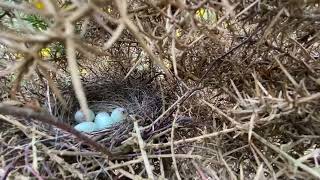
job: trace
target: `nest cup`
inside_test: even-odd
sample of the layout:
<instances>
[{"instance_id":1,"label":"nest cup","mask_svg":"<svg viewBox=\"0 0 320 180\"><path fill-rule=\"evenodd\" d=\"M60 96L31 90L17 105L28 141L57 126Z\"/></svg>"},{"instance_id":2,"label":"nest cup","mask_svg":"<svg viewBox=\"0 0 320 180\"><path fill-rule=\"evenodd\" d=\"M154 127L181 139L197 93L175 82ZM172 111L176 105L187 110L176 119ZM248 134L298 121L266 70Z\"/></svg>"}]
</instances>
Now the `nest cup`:
<instances>
[{"instance_id":1,"label":"nest cup","mask_svg":"<svg viewBox=\"0 0 320 180\"><path fill-rule=\"evenodd\" d=\"M144 84L139 81L134 81L108 80L102 81L100 79L96 82L90 81L84 84L84 87L87 98L89 108L96 114L102 111L105 111L111 113L115 108L120 107L124 108L128 111L129 115L133 115L139 121L139 125L143 126L152 123L159 114L162 106L160 96L156 87L152 84ZM104 130L92 133L95 135L100 135L100 143L105 143L110 146L116 146L129 137L129 132L131 132L133 128L133 119L128 117L126 120L111 127ZM75 96L73 89L70 89L64 93L68 98L68 109L57 108L57 116L68 123L73 126L76 124L74 117L75 112L80 109L78 101Z\"/></svg>"}]
</instances>

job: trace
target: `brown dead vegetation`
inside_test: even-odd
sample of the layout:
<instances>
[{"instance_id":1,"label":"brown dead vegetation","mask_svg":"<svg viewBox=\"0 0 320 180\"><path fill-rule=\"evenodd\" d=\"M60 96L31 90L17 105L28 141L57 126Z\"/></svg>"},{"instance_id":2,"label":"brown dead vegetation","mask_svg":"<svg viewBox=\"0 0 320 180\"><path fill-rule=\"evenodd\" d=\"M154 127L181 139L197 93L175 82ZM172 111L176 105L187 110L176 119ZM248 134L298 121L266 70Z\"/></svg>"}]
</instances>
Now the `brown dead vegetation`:
<instances>
[{"instance_id":1,"label":"brown dead vegetation","mask_svg":"<svg viewBox=\"0 0 320 180\"><path fill-rule=\"evenodd\" d=\"M320 50L319 45L320 13L318 0L293 1L223 0L219 1L177 0L150 1L146 0L83 1L79 0L63 1L42 0L40 5L23 1L14 3L0 1L0 44L1 59L0 66L0 162L0 177L20 178L24 177L68 179L110 179L117 178L142 179L320 179L320 153L319 149L320 135ZM74 122L73 113L80 107L87 113L88 107L96 111L106 110L121 105L129 110L130 116L125 122L103 131L90 134L81 134L73 129ZM47 30L35 31L8 27L4 20L17 19L16 12L40 15L48 25ZM44 48L51 48L49 56L44 57L41 53ZM58 46L64 47L62 52L55 51Z\"/></svg>"}]
</instances>

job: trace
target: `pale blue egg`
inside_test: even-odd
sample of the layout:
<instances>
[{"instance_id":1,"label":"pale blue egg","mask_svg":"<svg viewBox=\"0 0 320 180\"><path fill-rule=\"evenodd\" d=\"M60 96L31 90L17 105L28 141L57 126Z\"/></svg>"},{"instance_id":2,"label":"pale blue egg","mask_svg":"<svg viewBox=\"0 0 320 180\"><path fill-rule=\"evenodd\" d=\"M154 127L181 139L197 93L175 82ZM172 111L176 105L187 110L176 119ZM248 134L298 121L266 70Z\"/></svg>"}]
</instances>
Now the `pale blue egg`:
<instances>
[{"instance_id":1,"label":"pale blue egg","mask_svg":"<svg viewBox=\"0 0 320 180\"><path fill-rule=\"evenodd\" d=\"M94 131L96 131L96 126L94 122L85 121L87 122L83 122L79 124L77 124L74 128L78 131L83 132L90 133Z\"/></svg>"},{"instance_id":2,"label":"pale blue egg","mask_svg":"<svg viewBox=\"0 0 320 180\"><path fill-rule=\"evenodd\" d=\"M111 115L112 120L113 124L119 123L125 119L128 115L128 112L123 108L118 108L114 109Z\"/></svg>"},{"instance_id":3,"label":"pale blue egg","mask_svg":"<svg viewBox=\"0 0 320 180\"><path fill-rule=\"evenodd\" d=\"M102 130L108 128L112 126L112 120L110 116L107 112L99 112L95 118L96 129L98 130Z\"/></svg>"},{"instance_id":4,"label":"pale blue egg","mask_svg":"<svg viewBox=\"0 0 320 180\"><path fill-rule=\"evenodd\" d=\"M80 123L82 122L89 121L93 121L95 119L95 115L93 111L89 109L89 117L90 118L86 119L84 113L80 110L79 110L76 112L74 117L76 122Z\"/></svg>"}]
</instances>

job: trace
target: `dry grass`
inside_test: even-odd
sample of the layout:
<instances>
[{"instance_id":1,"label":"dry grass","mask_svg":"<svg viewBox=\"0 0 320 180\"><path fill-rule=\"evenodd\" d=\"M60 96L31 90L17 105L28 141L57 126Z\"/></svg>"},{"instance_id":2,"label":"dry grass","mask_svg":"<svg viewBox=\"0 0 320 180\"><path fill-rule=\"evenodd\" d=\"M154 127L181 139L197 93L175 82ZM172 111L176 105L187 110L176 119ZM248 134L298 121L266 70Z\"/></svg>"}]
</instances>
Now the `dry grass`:
<instances>
[{"instance_id":1,"label":"dry grass","mask_svg":"<svg viewBox=\"0 0 320 180\"><path fill-rule=\"evenodd\" d=\"M16 179L27 177L38 179L56 178L61 179L216 179L319 179L320 98L319 27L319 0L293 1L260 1L256 0L222 1L143 1L121 0L109 1L93 0L89 2L74 0L67 7L64 0L55 1L41 0L41 4L0 2L0 56L0 129L0 176L3 180L8 177ZM74 124L73 115L77 108L109 111L116 106L128 108L130 115L126 121L111 128L90 134L79 133L72 128ZM40 15L48 26L46 30L35 30L25 25L12 28L10 20L19 21L18 12ZM41 55L43 48L51 48L50 56ZM215 12L216 18L208 15L208 11ZM56 47L62 47L63 51L58 51Z\"/></svg>"}]
</instances>

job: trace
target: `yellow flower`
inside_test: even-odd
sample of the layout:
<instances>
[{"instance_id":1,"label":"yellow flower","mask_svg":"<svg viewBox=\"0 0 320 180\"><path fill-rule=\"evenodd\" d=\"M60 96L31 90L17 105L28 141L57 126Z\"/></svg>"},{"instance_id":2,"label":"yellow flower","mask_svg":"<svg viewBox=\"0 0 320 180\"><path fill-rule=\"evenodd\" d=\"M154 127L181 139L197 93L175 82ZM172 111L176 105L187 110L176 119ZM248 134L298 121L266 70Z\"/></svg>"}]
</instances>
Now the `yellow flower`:
<instances>
[{"instance_id":1,"label":"yellow flower","mask_svg":"<svg viewBox=\"0 0 320 180\"><path fill-rule=\"evenodd\" d=\"M207 11L203 8L201 8L197 10L196 13L197 17L199 18L203 18L206 12Z\"/></svg>"},{"instance_id":2,"label":"yellow flower","mask_svg":"<svg viewBox=\"0 0 320 180\"><path fill-rule=\"evenodd\" d=\"M41 52L39 53L41 57L47 58L51 57L51 49L49 48L43 48L39 51Z\"/></svg>"},{"instance_id":3,"label":"yellow flower","mask_svg":"<svg viewBox=\"0 0 320 180\"><path fill-rule=\"evenodd\" d=\"M45 8L44 3L40 0L32 0L32 5L33 3L34 7L40 10L43 10Z\"/></svg>"},{"instance_id":4,"label":"yellow flower","mask_svg":"<svg viewBox=\"0 0 320 180\"><path fill-rule=\"evenodd\" d=\"M181 37L182 35L182 30L181 29L177 29L176 32L176 37Z\"/></svg>"},{"instance_id":5,"label":"yellow flower","mask_svg":"<svg viewBox=\"0 0 320 180\"><path fill-rule=\"evenodd\" d=\"M87 76L88 75L88 71L86 69L82 68L80 68L79 71L80 75L83 76Z\"/></svg>"}]
</instances>

